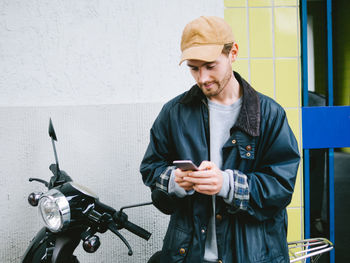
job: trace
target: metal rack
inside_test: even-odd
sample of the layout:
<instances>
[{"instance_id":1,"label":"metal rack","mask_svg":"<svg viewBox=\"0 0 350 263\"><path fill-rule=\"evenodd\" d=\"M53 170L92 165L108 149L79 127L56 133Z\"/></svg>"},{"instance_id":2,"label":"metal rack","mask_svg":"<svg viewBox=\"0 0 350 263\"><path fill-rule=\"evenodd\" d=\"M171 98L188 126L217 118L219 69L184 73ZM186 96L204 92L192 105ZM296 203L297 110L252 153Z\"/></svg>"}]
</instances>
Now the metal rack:
<instances>
[{"instance_id":1,"label":"metal rack","mask_svg":"<svg viewBox=\"0 0 350 263\"><path fill-rule=\"evenodd\" d=\"M317 261L321 256L323 253L331 251L334 247L332 242L325 238L313 238L309 239L306 239L298 241L289 242L288 244L290 257L290 262L306 262L307 259L310 258L312 263Z\"/></svg>"}]
</instances>

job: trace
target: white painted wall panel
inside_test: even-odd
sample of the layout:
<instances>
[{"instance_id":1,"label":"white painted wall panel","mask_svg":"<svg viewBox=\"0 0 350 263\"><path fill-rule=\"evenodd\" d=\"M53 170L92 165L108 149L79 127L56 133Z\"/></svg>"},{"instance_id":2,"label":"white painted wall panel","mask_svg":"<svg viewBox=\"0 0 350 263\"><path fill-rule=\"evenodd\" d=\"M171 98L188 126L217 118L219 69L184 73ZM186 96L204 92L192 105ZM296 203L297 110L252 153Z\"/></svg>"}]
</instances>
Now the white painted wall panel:
<instances>
[{"instance_id":1,"label":"white painted wall panel","mask_svg":"<svg viewBox=\"0 0 350 263\"><path fill-rule=\"evenodd\" d=\"M51 141L48 135L48 119L52 117L58 140L56 145L61 169L67 172L74 181L91 189L99 196L101 201L117 209L126 205L151 201L149 189L144 186L139 171L139 166L148 143L149 136L148 132L155 117L160 110L161 104L124 104L122 105L88 106L32 107L0 108L0 143L2 151L0 162L0 189L1 211L0 246L1 250L0 257L0 262L17 262L32 238L42 225L37 208L31 207L26 201L28 194L34 191L44 191L45 189L41 184L34 182L28 182L28 177L36 177L48 180L51 176L48 166L54 162L54 158ZM117 262L142 262L153 253L161 248L162 239L165 233L168 218L152 206L126 210L131 221L149 230L153 235L148 242L124 231L135 252L135 256L129 257L125 246L117 237L110 233L99 235L102 243L100 250L96 254L90 255L85 253L79 245L78 254L82 262L116 262L111 259L117 257L124 260Z\"/></svg>"}]
</instances>

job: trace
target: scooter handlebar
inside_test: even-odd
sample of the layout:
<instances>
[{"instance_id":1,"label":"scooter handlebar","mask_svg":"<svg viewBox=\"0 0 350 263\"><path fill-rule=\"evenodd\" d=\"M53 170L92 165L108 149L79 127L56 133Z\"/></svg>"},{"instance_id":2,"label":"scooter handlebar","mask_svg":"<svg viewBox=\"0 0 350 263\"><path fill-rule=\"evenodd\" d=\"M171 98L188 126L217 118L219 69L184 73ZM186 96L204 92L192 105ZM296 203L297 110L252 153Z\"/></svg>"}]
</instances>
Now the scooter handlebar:
<instances>
[{"instance_id":1,"label":"scooter handlebar","mask_svg":"<svg viewBox=\"0 0 350 263\"><path fill-rule=\"evenodd\" d=\"M133 223L128 220L128 216L123 212L121 211L114 213L113 218L114 222L118 225L119 228L124 228L136 235L146 240L149 240L151 233L144 229Z\"/></svg>"},{"instance_id":2,"label":"scooter handlebar","mask_svg":"<svg viewBox=\"0 0 350 263\"><path fill-rule=\"evenodd\" d=\"M151 233L135 224L129 221L127 221L123 223L124 228L136 235L146 240L149 240Z\"/></svg>"}]
</instances>

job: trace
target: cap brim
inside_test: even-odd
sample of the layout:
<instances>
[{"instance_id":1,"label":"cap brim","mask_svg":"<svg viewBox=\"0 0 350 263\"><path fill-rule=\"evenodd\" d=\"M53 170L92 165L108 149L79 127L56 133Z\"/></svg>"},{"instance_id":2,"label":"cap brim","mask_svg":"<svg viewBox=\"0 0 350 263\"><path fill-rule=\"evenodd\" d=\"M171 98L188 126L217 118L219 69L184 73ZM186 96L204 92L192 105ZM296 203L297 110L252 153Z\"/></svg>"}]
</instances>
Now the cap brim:
<instances>
[{"instance_id":1,"label":"cap brim","mask_svg":"<svg viewBox=\"0 0 350 263\"><path fill-rule=\"evenodd\" d=\"M215 61L220 55L224 46L225 45L202 45L198 46L192 47L185 49L182 53L181 60L179 64L181 65L183 61L188 60L199 60L208 62Z\"/></svg>"}]
</instances>

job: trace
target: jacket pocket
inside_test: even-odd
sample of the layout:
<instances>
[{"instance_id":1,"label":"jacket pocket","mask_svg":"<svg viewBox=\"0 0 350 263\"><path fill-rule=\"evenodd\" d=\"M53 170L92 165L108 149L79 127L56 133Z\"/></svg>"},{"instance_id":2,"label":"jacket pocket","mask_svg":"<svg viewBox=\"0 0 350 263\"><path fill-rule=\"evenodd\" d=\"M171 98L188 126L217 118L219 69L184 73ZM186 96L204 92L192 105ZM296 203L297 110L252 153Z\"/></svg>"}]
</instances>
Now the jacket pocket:
<instances>
[{"instance_id":1,"label":"jacket pocket","mask_svg":"<svg viewBox=\"0 0 350 263\"><path fill-rule=\"evenodd\" d=\"M277 214L274 218L260 223L256 223L254 227L250 226L250 231L249 235L247 234L250 238L249 242L250 246L255 248L250 254L252 262L261 263L284 263L289 262L288 249L286 239L286 234L284 228L284 222L283 213L281 214ZM254 230L255 234L252 234Z\"/></svg>"},{"instance_id":2,"label":"jacket pocket","mask_svg":"<svg viewBox=\"0 0 350 263\"><path fill-rule=\"evenodd\" d=\"M236 251L237 261L243 263L263 263L267 262L271 263L271 258L269 245L267 242L265 227L265 222L258 221L253 218L246 216L240 216L236 219L238 224L236 226L235 230L235 234L238 239L236 242Z\"/></svg>"},{"instance_id":3,"label":"jacket pocket","mask_svg":"<svg viewBox=\"0 0 350 263\"><path fill-rule=\"evenodd\" d=\"M162 250L161 263L167 263L184 262L188 252L191 242L192 236L192 232L187 232L177 226L173 226L169 225L167 232L164 239L163 246Z\"/></svg>"}]
</instances>

